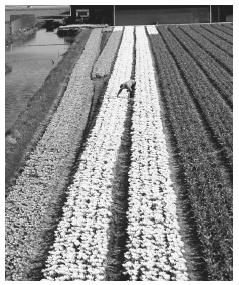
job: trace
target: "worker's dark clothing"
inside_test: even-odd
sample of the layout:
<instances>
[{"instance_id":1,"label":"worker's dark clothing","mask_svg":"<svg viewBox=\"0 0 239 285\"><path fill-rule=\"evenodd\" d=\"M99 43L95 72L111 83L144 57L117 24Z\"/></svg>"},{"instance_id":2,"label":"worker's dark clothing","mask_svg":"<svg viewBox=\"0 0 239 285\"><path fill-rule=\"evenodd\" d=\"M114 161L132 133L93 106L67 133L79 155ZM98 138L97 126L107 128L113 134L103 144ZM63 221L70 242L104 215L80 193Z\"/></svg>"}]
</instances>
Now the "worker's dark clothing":
<instances>
[{"instance_id":1,"label":"worker's dark clothing","mask_svg":"<svg viewBox=\"0 0 239 285\"><path fill-rule=\"evenodd\" d=\"M134 88L136 83L134 79L133 81L132 79L120 85L120 89L117 95L118 98L118 95L123 91L121 90L125 89L130 93L130 97L132 97L132 92Z\"/></svg>"}]
</instances>

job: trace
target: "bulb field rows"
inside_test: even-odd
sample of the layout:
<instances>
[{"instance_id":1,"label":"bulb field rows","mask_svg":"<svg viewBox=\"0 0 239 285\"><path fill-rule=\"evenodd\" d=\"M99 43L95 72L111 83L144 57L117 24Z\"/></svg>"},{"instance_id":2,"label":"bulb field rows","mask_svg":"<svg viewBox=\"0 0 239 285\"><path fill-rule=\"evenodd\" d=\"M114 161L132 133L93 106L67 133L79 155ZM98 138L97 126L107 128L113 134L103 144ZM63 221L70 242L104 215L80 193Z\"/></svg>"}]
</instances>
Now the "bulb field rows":
<instances>
[{"instance_id":1,"label":"bulb field rows","mask_svg":"<svg viewBox=\"0 0 239 285\"><path fill-rule=\"evenodd\" d=\"M95 64L94 69L92 74L93 78L99 78L107 76L109 76L112 68L112 65L116 56L116 54L122 35L123 28L122 26L118 26L114 28L114 29L110 36L110 37L102 53Z\"/></svg>"},{"instance_id":2,"label":"bulb field rows","mask_svg":"<svg viewBox=\"0 0 239 285\"><path fill-rule=\"evenodd\" d=\"M184 32L177 28L173 27L169 29L175 37L180 43L183 47L192 57L198 64L215 88L219 91L220 95L225 95L225 100L232 108L232 76L227 72L209 55L201 48Z\"/></svg>"},{"instance_id":3,"label":"bulb field rows","mask_svg":"<svg viewBox=\"0 0 239 285\"><path fill-rule=\"evenodd\" d=\"M101 29L95 29L92 33L80 58L76 64L71 75L68 85L60 104L52 118L42 138L37 145L35 150L30 155L24 170L18 178L6 200L6 270L7 278L15 280L24 280L28 278L28 274L41 264L41 258L46 246L48 237L47 233L52 227L52 222L58 218L56 209L63 193L64 185L67 178L67 170L73 162L81 130L78 129L77 121L84 115L85 109L85 105L90 104L93 93L93 85L90 78L90 74L94 63L98 56L101 39Z\"/></svg>"},{"instance_id":4,"label":"bulb field rows","mask_svg":"<svg viewBox=\"0 0 239 285\"><path fill-rule=\"evenodd\" d=\"M118 86L129 78L131 74L133 55L133 27L126 27L115 65L106 91L105 96L96 124L89 137L85 151L81 155L78 171L76 172L74 181L69 190L69 195L63 211L63 217L55 234L56 238L53 248L47 261L46 269L44 272L45 277L51 280L71 280L75 279L86 280L104 280L107 249L107 241L109 224L111 219L111 203L112 181L113 168L116 162L117 156L117 152L121 142L121 138L127 107L127 99L125 90L122 96L126 97L115 100Z\"/></svg>"},{"instance_id":5,"label":"bulb field rows","mask_svg":"<svg viewBox=\"0 0 239 285\"><path fill-rule=\"evenodd\" d=\"M200 34L202 36L211 42L215 45L220 48L225 52L232 56L233 54L232 42L227 42L227 40L219 37L217 37L221 35L224 34L217 30L213 30L208 27L205 25L202 27L194 27L194 30Z\"/></svg>"},{"instance_id":6,"label":"bulb field rows","mask_svg":"<svg viewBox=\"0 0 239 285\"><path fill-rule=\"evenodd\" d=\"M232 162L232 114L231 109L222 102L222 98L219 92L216 90L202 70L188 53L186 53L178 41L172 36L168 30L159 27L158 30L166 44L169 51L172 55L177 65L183 76L194 100L199 112L202 114L202 118L205 119L208 128L211 131L214 138L220 149L224 149L226 161L229 157L228 163ZM232 86L232 82L228 82L228 86Z\"/></svg>"},{"instance_id":7,"label":"bulb field rows","mask_svg":"<svg viewBox=\"0 0 239 285\"><path fill-rule=\"evenodd\" d=\"M226 25L226 27L225 27L222 25L214 25L211 27L207 25L203 25L203 28L206 29L220 38L220 39L225 41L232 45L233 41L233 37L232 39L233 34L232 29L228 29L230 25Z\"/></svg>"},{"instance_id":8,"label":"bulb field rows","mask_svg":"<svg viewBox=\"0 0 239 285\"><path fill-rule=\"evenodd\" d=\"M82 280L86 281L123 280L136 281L183 280L232 280L232 82L232 24L202 25L129 26L92 29L84 50L75 64L66 90L44 134L26 161L25 167L9 190L6 200L6 280L23 281L37 280L64 281ZM88 111L95 95L94 80L109 78L99 111L82 147L81 136L87 126ZM117 197L117 168L120 162L125 170L122 193ZM136 83L131 95L125 89L117 96L121 84L132 78ZM102 34L107 31L109 37L101 53ZM116 278L110 267L115 263L121 269ZM121 195L123 213L116 209L117 200ZM114 237L121 234L124 238L114 247ZM126 127L130 142L124 142ZM122 160L122 148L129 147ZM125 218L125 226L115 220ZM114 249L118 254L109 254ZM200 265L194 261L200 259Z\"/></svg>"},{"instance_id":9,"label":"bulb field rows","mask_svg":"<svg viewBox=\"0 0 239 285\"><path fill-rule=\"evenodd\" d=\"M219 47L216 46L206 39L201 34L196 31L198 31L198 27L194 27L190 29L190 28L186 26L181 28L186 32L195 40L197 44L201 47L224 67L229 73L230 74L232 74L233 64L233 58L229 54ZM221 39L215 29L212 26L211 30L212 30L214 34L215 32L220 40ZM232 41L231 42L227 42L232 45ZM231 39L232 40L232 36Z\"/></svg>"},{"instance_id":10,"label":"bulb field rows","mask_svg":"<svg viewBox=\"0 0 239 285\"><path fill-rule=\"evenodd\" d=\"M144 27L136 27L136 62L135 79L138 84L136 86L132 120L132 152L131 165L129 173L129 203L127 216L129 222L127 232L128 230L129 240L127 244L126 261L125 266L131 280L188 280L187 275L186 261L183 257L183 243L180 236L176 210L176 197L172 185L168 163L168 156L161 118L161 114L158 99L158 95L149 44Z\"/></svg>"}]
</instances>

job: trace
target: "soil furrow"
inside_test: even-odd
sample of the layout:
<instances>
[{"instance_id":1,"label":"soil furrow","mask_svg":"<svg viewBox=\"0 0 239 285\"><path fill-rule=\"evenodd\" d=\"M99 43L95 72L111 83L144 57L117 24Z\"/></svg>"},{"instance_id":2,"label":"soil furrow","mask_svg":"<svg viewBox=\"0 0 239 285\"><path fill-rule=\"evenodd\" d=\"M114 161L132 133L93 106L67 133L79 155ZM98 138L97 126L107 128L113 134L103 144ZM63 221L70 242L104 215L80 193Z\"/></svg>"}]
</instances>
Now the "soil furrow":
<instances>
[{"instance_id":1,"label":"soil furrow","mask_svg":"<svg viewBox=\"0 0 239 285\"><path fill-rule=\"evenodd\" d=\"M132 142L131 139L132 111L133 113L133 99L129 98L128 103L126 118L124 126L124 132L122 136L122 142L119 151L118 156L118 160L114 170L115 174L115 178L113 182L114 187L113 194L112 192L114 202L111 209L113 218L110 227L110 236L108 253L107 257L106 276L106 280L110 281L117 281L128 280L128 276L124 274L124 269L122 265L124 262L124 255L127 249L126 246L126 242L128 237L127 232L127 228L128 222L126 214L128 207L128 189L129 185L128 178L128 172L130 167L131 147ZM136 42L135 28L134 31L134 40L133 59L131 77L133 80L135 77L135 70L136 52L135 48ZM134 97L134 89L131 95Z\"/></svg>"},{"instance_id":2,"label":"soil furrow","mask_svg":"<svg viewBox=\"0 0 239 285\"><path fill-rule=\"evenodd\" d=\"M124 270L122 266L124 258L124 254L126 250L126 246L127 234L126 230L128 222L127 220L126 213L128 206L128 189L129 185L128 178L128 173L130 165L131 141L131 137L130 132L131 128L132 106L132 102L128 102L128 109L126 115L126 120L124 126L124 132L122 136L122 142L119 150L117 163L114 170L115 174L113 182L113 189L112 193L113 203L111 208L112 216L113 217L110 226L110 235L108 249L106 271L106 281L118 281L127 280L127 277L123 274Z\"/></svg>"}]
</instances>

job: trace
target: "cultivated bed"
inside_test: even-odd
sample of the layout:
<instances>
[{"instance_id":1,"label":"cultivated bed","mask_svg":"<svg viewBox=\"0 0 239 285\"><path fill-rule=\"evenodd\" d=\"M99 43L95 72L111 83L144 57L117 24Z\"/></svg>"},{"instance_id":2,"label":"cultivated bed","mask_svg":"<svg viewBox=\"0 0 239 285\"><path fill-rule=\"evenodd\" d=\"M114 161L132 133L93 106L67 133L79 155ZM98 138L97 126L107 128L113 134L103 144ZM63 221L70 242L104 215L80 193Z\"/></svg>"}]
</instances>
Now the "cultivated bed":
<instances>
[{"instance_id":1,"label":"cultivated bed","mask_svg":"<svg viewBox=\"0 0 239 285\"><path fill-rule=\"evenodd\" d=\"M232 60L232 24L203 24L199 25L140 26L115 27L110 29L96 28L90 32L82 31L89 37L72 70L66 90L45 121L44 128L36 129L34 143L23 158L22 167L7 190L6 207L6 280L13 280L172 280L232 280L232 111L233 107L232 84L233 77ZM132 78L136 80L136 84L132 100L125 90L117 97L120 84Z\"/></svg>"}]
</instances>

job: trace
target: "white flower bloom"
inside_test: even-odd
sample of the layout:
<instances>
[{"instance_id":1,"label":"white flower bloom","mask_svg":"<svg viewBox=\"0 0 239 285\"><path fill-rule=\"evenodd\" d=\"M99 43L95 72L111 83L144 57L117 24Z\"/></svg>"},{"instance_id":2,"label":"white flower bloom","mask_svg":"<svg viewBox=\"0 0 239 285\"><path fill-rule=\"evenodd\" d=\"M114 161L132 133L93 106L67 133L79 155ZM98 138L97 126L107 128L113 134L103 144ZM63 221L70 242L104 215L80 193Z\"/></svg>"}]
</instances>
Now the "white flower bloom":
<instances>
[{"instance_id":1,"label":"white flower bloom","mask_svg":"<svg viewBox=\"0 0 239 285\"><path fill-rule=\"evenodd\" d=\"M158 92L155 79L152 58L144 27L136 27L136 62L135 79L137 83L135 89L135 98L132 129L132 161L129 173L129 206L127 214L128 220L128 232L129 238L127 246L128 250L125 254L126 263L124 265L127 273L131 276L132 281L139 275L141 280L170 280L170 275L166 272L173 272L175 264L183 265L179 266L182 276L177 274L177 278L187 280L186 267L186 263L182 256L183 243L178 243L182 241L178 232L179 228L177 221L176 206L176 196L171 186L170 173L168 166L168 156L165 137L160 116L160 107L158 101ZM152 27L150 27L150 33L154 32Z\"/></svg>"},{"instance_id":2,"label":"white flower bloom","mask_svg":"<svg viewBox=\"0 0 239 285\"><path fill-rule=\"evenodd\" d=\"M56 235L64 238L59 243L69 248L68 242L73 237L71 249L63 252L59 261L57 251L51 251L47 261L44 276L50 279L59 272L55 266L60 262L66 264L74 271L75 269L74 265L78 264L77 278L84 280L103 280L106 260L106 256L108 251L108 238L107 233L112 214L110 208L112 201L112 187L111 183L113 175L113 168L117 159L117 155L121 142L127 108L127 102L126 91L122 91L122 98L115 100L119 85L130 77L133 59L133 27L126 27L123 36L122 41L112 75L108 85L100 111L98 115L96 124L91 133L87 141L85 149L80 158L80 162L73 183L68 190L69 195L64 207L62 220L59 224ZM83 266L86 261L88 266ZM103 175L105 169L106 173ZM54 260L52 256L56 257Z\"/></svg>"}]
</instances>

